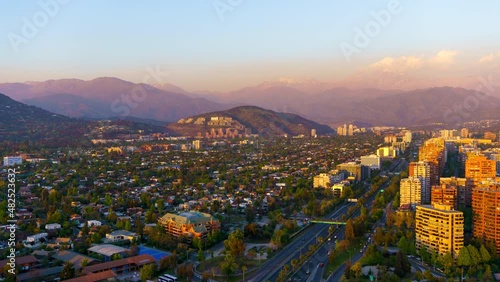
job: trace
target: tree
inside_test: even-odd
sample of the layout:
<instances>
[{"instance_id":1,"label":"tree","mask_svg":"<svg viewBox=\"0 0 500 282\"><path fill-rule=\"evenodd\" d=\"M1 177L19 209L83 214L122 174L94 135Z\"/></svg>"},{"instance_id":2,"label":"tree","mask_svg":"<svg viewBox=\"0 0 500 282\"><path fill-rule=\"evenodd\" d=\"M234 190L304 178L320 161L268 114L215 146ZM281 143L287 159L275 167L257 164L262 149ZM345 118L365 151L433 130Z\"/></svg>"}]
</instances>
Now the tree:
<instances>
[{"instance_id":1,"label":"tree","mask_svg":"<svg viewBox=\"0 0 500 282\"><path fill-rule=\"evenodd\" d=\"M346 279L350 279L351 277L351 261L349 260L347 260L345 264L345 266L344 275Z\"/></svg>"},{"instance_id":2,"label":"tree","mask_svg":"<svg viewBox=\"0 0 500 282\"><path fill-rule=\"evenodd\" d=\"M425 246L422 246L419 251L419 256L421 257L423 261L429 261L429 255Z\"/></svg>"},{"instance_id":3,"label":"tree","mask_svg":"<svg viewBox=\"0 0 500 282\"><path fill-rule=\"evenodd\" d=\"M255 223L248 223L244 228L244 233L246 237L251 238L256 238L260 237L260 230L259 226Z\"/></svg>"},{"instance_id":4,"label":"tree","mask_svg":"<svg viewBox=\"0 0 500 282\"><path fill-rule=\"evenodd\" d=\"M481 256L481 260L483 263L487 263L488 262L491 260L491 256L490 254L484 245L481 245L481 246L479 251Z\"/></svg>"},{"instance_id":5,"label":"tree","mask_svg":"<svg viewBox=\"0 0 500 282\"><path fill-rule=\"evenodd\" d=\"M203 262L205 259L205 255L204 253L200 248L197 255L197 259L199 262Z\"/></svg>"},{"instance_id":6,"label":"tree","mask_svg":"<svg viewBox=\"0 0 500 282\"><path fill-rule=\"evenodd\" d=\"M156 272L156 265L153 263L142 267L140 271L140 277L142 281L149 280L153 278L155 276Z\"/></svg>"},{"instance_id":7,"label":"tree","mask_svg":"<svg viewBox=\"0 0 500 282\"><path fill-rule=\"evenodd\" d=\"M90 229L87 222L86 221L82 229L81 230L82 236L84 237L88 236L88 235L90 231Z\"/></svg>"},{"instance_id":8,"label":"tree","mask_svg":"<svg viewBox=\"0 0 500 282\"><path fill-rule=\"evenodd\" d=\"M246 211L246 219L248 223L252 223L255 219L255 210L253 206L247 206Z\"/></svg>"},{"instance_id":9,"label":"tree","mask_svg":"<svg viewBox=\"0 0 500 282\"><path fill-rule=\"evenodd\" d=\"M470 255L471 261L471 265L474 266L475 266L481 263L481 256L479 252L476 247L470 244L467 247L468 250Z\"/></svg>"},{"instance_id":10,"label":"tree","mask_svg":"<svg viewBox=\"0 0 500 282\"><path fill-rule=\"evenodd\" d=\"M238 266L235 261L235 259L231 254L227 254L229 255L226 255L224 261L221 266L222 273L223 273L228 277L232 274L237 270Z\"/></svg>"},{"instance_id":11,"label":"tree","mask_svg":"<svg viewBox=\"0 0 500 282\"><path fill-rule=\"evenodd\" d=\"M243 255L245 250L245 245L243 240L244 236L243 232L239 229L235 229L229 236L228 239L224 241L224 243L226 254L230 254L232 256L236 259L242 258Z\"/></svg>"},{"instance_id":12,"label":"tree","mask_svg":"<svg viewBox=\"0 0 500 282\"><path fill-rule=\"evenodd\" d=\"M395 274L399 276L399 277L403 277L408 273L411 271L411 266L406 256L399 250L397 254L396 253L395 268Z\"/></svg>"},{"instance_id":13,"label":"tree","mask_svg":"<svg viewBox=\"0 0 500 282\"><path fill-rule=\"evenodd\" d=\"M354 229L353 224L351 219L348 219L345 226L345 240L346 240L350 243L352 243L355 239Z\"/></svg>"},{"instance_id":14,"label":"tree","mask_svg":"<svg viewBox=\"0 0 500 282\"><path fill-rule=\"evenodd\" d=\"M88 265L88 261L85 257L85 260L84 258L81 264L82 268L87 266Z\"/></svg>"},{"instance_id":15,"label":"tree","mask_svg":"<svg viewBox=\"0 0 500 282\"><path fill-rule=\"evenodd\" d=\"M472 265L472 261L468 248L464 246L460 249L457 261L457 263L459 266L466 267Z\"/></svg>"},{"instance_id":16,"label":"tree","mask_svg":"<svg viewBox=\"0 0 500 282\"><path fill-rule=\"evenodd\" d=\"M373 236L373 239L376 244L377 245L379 246L384 244L385 240L385 236L383 228L377 227Z\"/></svg>"},{"instance_id":17,"label":"tree","mask_svg":"<svg viewBox=\"0 0 500 282\"><path fill-rule=\"evenodd\" d=\"M441 262L444 268L444 272L447 276L451 274L453 269L454 260L452 255L448 252L441 258Z\"/></svg>"},{"instance_id":18,"label":"tree","mask_svg":"<svg viewBox=\"0 0 500 282\"><path fill-rule=\"evenodd\" d=\"M493 275L493 273L491 269L490 265L486 265L485 271L482 278L482 281L487 282L491 282L495 281Z\"/></svg>"},{"instance_id":19,"label":"tree","mask_svg":"<svg viewBox=\"0 0 500 282\"><path fill-rule=\"evenodd\" d=\"M76 273L75 272L74 266L71 262L67 262L61 272L60 275L61 280L65 280L69 279L74 278Z\"/></svg>"},{"instance_id":20,"label":"tree","mask_svg":"<svg viewBox=\"0 0 500 282\"><path fill-rule=\"evenodd\" d=\"M184 265L179 265L177 269L177 273L179 277L180 278L187 278L189 282L189 280L194 276L194 271L193 264L182 264Z\"/></svg>"},{"instance_id":21,"label":"tree","mask_svg":"<svg viewBox=\"0 0 500 282\"><path fill-rule=\"evenodd\" d=\"M398 246L399 250L405 254L408 254L409 252L409 246L408 241L405 236L402 236L398 244Z\"/></svg>"},{"instance_id":22,"label":"tree","mask_svg":"<svg viewBox=\"0 0 500 282\"><path fill-rule=\"evenodd\" d=\"M296 270L298 268L299 264L299 260L297 259L292 259L291 261L291 265L294 270Z\"/></svg>"},{"instance_id":23,"label":"tree","mask_svg":"<svg viewBox=\"0 0 500 282\"><path fill-rule=\"evenodd\" d=\"M351 271L354 277L356 278L361 277L362 273L362 267L360 263L358 262L356 263L352 266Z\"/></svg>"},{"instance_id":24,"label":"tree","mask_svg":"<svg viewBox=\"0 0 500 282\"><path fill-rule=\"evenodd\" d=\"M257 252L256 250L252 248L253 249L250 249L247 253L247 257L252 260L256 258L257 256Z\"/></svg>"}]
</instances>

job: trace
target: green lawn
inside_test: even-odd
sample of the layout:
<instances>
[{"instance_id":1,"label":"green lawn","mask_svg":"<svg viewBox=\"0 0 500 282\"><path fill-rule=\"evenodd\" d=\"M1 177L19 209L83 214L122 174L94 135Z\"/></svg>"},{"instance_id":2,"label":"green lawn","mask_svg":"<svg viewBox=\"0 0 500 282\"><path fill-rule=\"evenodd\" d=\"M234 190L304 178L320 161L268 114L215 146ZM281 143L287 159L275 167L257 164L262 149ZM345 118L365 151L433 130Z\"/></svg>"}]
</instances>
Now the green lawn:
<instances>
[{"instance_id":1,"label":"green lawn","mask_svg":"<svg viewBox=\"0 0 500 282\"><path fill-rule=\"evenodd\" d=\"M216 257L212 259L208 259L203 262L197 267L197 271L201 273L205 271L212 273L211 269L215 267L219 267L224 261L224 257ZM258 271L259 265L259 261L255 260L245 259L244 263L247 268L245 275L247 275L252 272ZM233 276L229 278L221 277L210 278L217 281L226 281L233 282L242 280L242 275L241 270L234 274L238 276ZM262 261L263 264L266 261Z\"/></svg>"},{"instance_id":2,"label":"green lawn","mask_svg":"<svg viewBox=\"0 0 500 282\"><path fill-rule=\"evenodd\" d=\"M325 266L326 268L324 272L324 277L322 278L326 279L329 276L331 272L335 271L338 267L349 259L350 259L351 255L353 255L359 252L361 248L362 247L358 244L354 244L356 245L350 247L349 249L344 252L340 253L336 253L335 259L334 259L333 263L327 263Z\"/></svg>"}]
</instances>

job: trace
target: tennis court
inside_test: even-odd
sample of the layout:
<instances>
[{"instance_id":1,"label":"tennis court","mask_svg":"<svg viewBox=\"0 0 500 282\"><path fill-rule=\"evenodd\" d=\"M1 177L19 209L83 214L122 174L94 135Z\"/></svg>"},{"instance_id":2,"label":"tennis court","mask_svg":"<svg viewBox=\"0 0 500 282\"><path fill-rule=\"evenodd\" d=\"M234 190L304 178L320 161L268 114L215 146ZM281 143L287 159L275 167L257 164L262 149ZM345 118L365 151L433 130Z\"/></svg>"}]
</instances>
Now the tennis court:
<instances>
[{"instance_id":1,"label":"tennis court","mask_svg":"<svg viewBox=\"0 0 500 282\"><path fill-rule=\"evenodd\" d=\"M162 259L164 257L171 255L171 253L164 251L147 247L143 246L140 246L139 249L139 254L147 254L152 256L158 261Z\"/></svg>"}]
</instances>

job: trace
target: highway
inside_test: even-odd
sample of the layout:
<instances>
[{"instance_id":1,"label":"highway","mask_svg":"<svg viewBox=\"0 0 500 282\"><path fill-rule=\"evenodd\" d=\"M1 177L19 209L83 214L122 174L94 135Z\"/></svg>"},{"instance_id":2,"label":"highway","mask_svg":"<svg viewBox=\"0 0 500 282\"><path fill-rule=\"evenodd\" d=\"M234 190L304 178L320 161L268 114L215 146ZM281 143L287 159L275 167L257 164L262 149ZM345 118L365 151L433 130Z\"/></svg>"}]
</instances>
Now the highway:
<instances>
[{"instance_id":1,"label":"highway","mask_svg":"<svg viewBox=\"0 0 500 282\"><path fill-rule=\"evenodd\" d=\"M340 281L345 269L345 263L342 263L329 277L330 281ZM406 161L400 161L395 163L391 166L389 170L392 171L398 172L406 170L407 165L408 165ZM364 255L366 248L362 248L360 254L359 252L352 255L351 259L351 263L354 264ZM322 281L323 274L324 268L318 272L314 278L310 281ZM367 201L368 209L370 209L377 193L374 193ZM382 189L386 189L389 185L391 180L389 179L387 183L383 185L379 188L379 192ZM385 222L385 209L384 211L384 215L375 225L382 223L380 222ZM353 217L359 216L361 211L357 210ZM326 266L327 258L323 262ZM344 235L342 231L342 237L339 236L339 238L343 238Z\"/></svg>"},{"instance_id":2,"label":"highway","mask_svg":"<svg viewBox=\"0 0 500 282\"><path fill-rule=\"evenodd\" d=\"M277 254L261 266L261 268L248 277L247 281L257 282L264 281L276 281L280 272L285 264L290 264L292 259L298 259L301 254L306 254L310 246L314 244L319 236L325 239L328 235L328 229L330 225L322 224L316 224L309 227L305 230L294 240ZM293 276L291 281L321 281L324 269L323 267L319 267L320 263L326 264L328 260L328 251L336 245L333 240L325 244L313 254L307 263L303 264ZM346 214L348 210L355 203L346 203L324 218L327 219L334 219L339 220L342 215ZM401 168L406 168L406 161L398 161L389 167L389 171L401 171ZM340 225L335 231L334 236L337 236L337 240L343 239L344 235L344 225ZM370 209L377 193L375 193L367 199L366 203ZM360 211L359 209L354 213L353 217L359 216ZM388 186L390 182L388 182L379 189L383 189ZM311 274L315 268L321 268L314 272L314 278ZM353 258L363 254L353 254Z\"/></svg>"},{"instance_id":3,"label":"highway","mask_svg":"<svg viewBox=\"0 0 500 282\"><path fill-rule=\"evenodd\" d=\"M248 281L253 281L257 282L264 281L275 281L277 278L282 268L285 264L290 264L291 260L295 258L298 259L301 254L306 254L309 249L309 246L315 244L317 237L322 236L324 239L328 234L328 229L329 225L313 225L304 230L298 237L286 246L277 254L260 267L262 268L256 271L255 275L248 277ZM349 203L342 206L337 209L326 218L332 218L339 217L347 212L347 211L354 203Z\"/></svg>"}]
</instances>

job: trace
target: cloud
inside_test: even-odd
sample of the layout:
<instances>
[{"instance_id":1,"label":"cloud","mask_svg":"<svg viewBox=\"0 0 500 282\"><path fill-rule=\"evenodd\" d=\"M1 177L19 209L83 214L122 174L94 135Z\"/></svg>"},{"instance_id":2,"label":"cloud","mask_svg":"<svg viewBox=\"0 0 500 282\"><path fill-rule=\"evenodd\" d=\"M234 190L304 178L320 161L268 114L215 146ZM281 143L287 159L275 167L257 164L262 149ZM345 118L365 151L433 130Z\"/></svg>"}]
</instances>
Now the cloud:
<instances>
[{"instance_id":1,"label":"cloud","mask_svg":"<svg viewBox=\"0 0 500 282\"><path fill-rule=\"evenodd\" d=\"M423 61L422 58L413 56L404 56L396 58L390 57L386 57L381 60L376 62L368 67L371 70L387 72L403 72L420 69L423 65Z\"/></svg>"},{"instance_id":2,"label":"cloud","mask_svg":"<svg viewBox=\"0 0 500 282\"><path fill-rule=\"evenodd\" d=\"M495 59L500 57L500 52L497 52L499 53L493 54L493 53L489 55L485 56L481 58L480 58L478 62L481 63L490 63L494 61Z\"/></svg>"},{"instance_id":3,"label":"cloud","mask_svg":"<svg viewBox=\"0 0 500 282\"><path fill-rule=\"evenodd\" d=\"M450 50L443 50L439 52L434 56L435 57L430 58L429 63L433 66L440 68L447 68L455 62L455 58L459 53L458 51Z\"/></svg>"},{"instance_id":4,"label":"cloud","mask_svg":"<svg viewBox=\"0 0 500 282\"><path fill-rule=\"evenodd\" d=\"M363 87L370 87L384 89L410 89L421 88L422 86L427 87L432 79L437 79L436 76L442 77L449 73L450 70L456 71L450 68L456 61L459 52L452 50L443 50L430 55L415 55L395 57L385 57L365 67L359 69L356 73L345 79L344 82L350 85L355 85Z\"/></svg>"},{"instance_id":5,"label":"cloud","mask_svg":"<svg viewBox=\"0 0 500 282\"><path fill-rule=\"evenodd\" d=\"M365 70L379 72L394 72L399 73L403 72L407 73L415 71L431 71L437 69L446 69L454 63L456 57L459 53L458 51L450 50L443 50L430 57L418 56L385 57L382 59L368 66Z\"/></svg>"}]
</instances>

